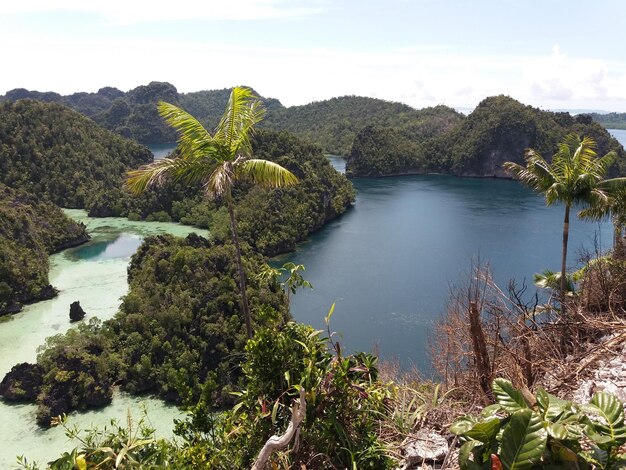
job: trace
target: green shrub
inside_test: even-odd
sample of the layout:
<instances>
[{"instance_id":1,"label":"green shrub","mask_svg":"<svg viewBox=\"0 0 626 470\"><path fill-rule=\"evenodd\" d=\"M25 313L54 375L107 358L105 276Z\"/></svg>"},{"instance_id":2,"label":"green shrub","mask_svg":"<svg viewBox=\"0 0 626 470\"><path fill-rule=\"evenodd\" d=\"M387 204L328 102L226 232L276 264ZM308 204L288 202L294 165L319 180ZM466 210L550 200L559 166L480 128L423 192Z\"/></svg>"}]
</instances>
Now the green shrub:
<instances>
[{"instance_id":1,"label":"green shrub","mask_svg":"<svg viewBox=\"0 0 626 470\"><path fill-rule=\"evenodd\" d=\"M496 379L492 385L497 404L486 407L477 417L465 416L458 419L451 428L452 432L460 436L462 443L459 456L459 464L462 469L481 469L502 468L506 470L526 468L581 468L616 469L626 467L626 456L619 448L626 443L626 426L624 422L624 407L620 400L605 392L597 392L586 406L559 399L540 388L531 404L507 379Z\"/></svg>"}]
</instances>

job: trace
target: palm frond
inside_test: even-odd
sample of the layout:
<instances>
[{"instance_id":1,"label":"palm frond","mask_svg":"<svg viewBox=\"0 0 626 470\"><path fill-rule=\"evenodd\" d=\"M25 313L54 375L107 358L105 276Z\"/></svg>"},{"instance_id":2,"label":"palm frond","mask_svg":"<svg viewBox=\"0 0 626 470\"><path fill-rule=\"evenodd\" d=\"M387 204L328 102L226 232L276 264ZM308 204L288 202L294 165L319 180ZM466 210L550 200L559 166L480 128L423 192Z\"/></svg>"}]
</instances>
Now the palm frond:
<instances>
[{"instance_id":1,"label":"palm frond","mask_svg":"<svg viewBox=\"0 0 626 470\"><path fill-rule=\"evenodd\" d=\"M128 171L124 186L136 195L141 193L149 187L162 185L168 180L172 180L177 181L182 179L191 183L196 182L202 179L200 167L194 159L178 158L164 158L143 166L136 170Z\"/></svg>"},{"instance_id":2,"label":"palm frond","mask_svg":"<svg viewBox=\"0 0 626 470\"><path fill-rule=\"evenodd\" d=\"M611 151L602 157L591 160L588 165L588 171L600 182L606 175L610 167L614 162L617 156L615 152Z\"/></svg>"},{"instance_id":3,"label":"palm frond","mask_svg":"<svg viewBox=\"0 0 626 470\"><path fill-rule=\"evenodd\" d=\"M241 87L235 87L232 91L225 111L215 131L214 138L229 149L231 155L243 154L247 156L251 154L251 147L249 137L254 125L261 121L265 115L265 110L261 102L252 92L249 88Z\"/></svg>"},{"instance_id":4,"label":"palm frond","mask_svg":"<svg viewBox=\"0 0 626 470\"><path fill-rule=\"evenodd\" d=\"M217 159L223 160L223 150L215 140L196 118L180 108L167 102L160 101L158 104L158 112L168 125L175 129L179 133L178 146L181 156L197 156L211 154Z\"/></svg>"},{"instance_id":5,"label":"palm frond","mask_svg":"<svg viewBox=\"0 0 626 470\"><path fill-rule=\"evenodd\" d=\"M594 221L601 221L605 220L610 217L611 213L611 204L596 204L579 211L578 216L579 218Z\"/></svg>"},{"instance_id":6,"label":"palm frond","mask_svg":"<svg viewBox=\"0 0 626 470\"><path fill-rule=\"evenodd\" d=\"M597 186L603 189L614 195L626 198L626 177L620 177L603 180Z\"/></svg>"},{"instance_id":7,"label":"palm frond","mask_svg":"<svg viewBox=\"0 0 626 470\"><path fill-rule=\"evenodd\" d=\"M236 167L237 176L249 180L262 187L271 188L290 186L297 184L298 178L292 173L280 165L270 161L259 159L250 159L244 161Z\"/></svg>"}]
</instances>

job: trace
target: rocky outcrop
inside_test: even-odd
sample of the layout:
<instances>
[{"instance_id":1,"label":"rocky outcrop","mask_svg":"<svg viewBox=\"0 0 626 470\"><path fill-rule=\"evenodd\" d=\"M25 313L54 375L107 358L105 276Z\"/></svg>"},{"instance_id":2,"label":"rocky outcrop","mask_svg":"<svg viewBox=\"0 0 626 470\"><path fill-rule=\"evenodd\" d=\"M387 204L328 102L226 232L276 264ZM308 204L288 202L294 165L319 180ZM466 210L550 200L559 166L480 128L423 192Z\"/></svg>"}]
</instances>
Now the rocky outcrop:
<instances>
[{"instance_id":1,"label":"rocky outcrop","mask_svg":"<svg viewBox=\"0 0 626 470\"><path fill-rule=\"evenodd\" d=\"M0 395L9 401L34 402L40 391L43 381L43 369L38 364L21 363L14 366L9 373L7 373L0 384Z\"/></svg>"},{"instance_id":2,"label":"rocky outcrop","mask_svg":"<svg viewBox=\"0 0 626 470\"><path fill-rule=\"evenodd\" d=\"M70 306L69 316L71 322L76 322L81 320L85 317L86 313L85 312L82 308L79 301L74 301Z\"/></svg>"}]
</instances>

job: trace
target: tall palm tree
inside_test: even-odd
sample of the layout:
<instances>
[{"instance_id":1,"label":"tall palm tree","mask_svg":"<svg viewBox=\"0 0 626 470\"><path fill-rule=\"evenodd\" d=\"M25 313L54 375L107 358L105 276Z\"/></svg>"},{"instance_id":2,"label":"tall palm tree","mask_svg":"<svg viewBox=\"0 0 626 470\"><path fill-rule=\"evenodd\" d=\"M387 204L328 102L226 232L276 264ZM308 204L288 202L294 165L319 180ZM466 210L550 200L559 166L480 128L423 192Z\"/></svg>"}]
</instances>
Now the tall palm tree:
<instances>
[{"instance_id":1,"label":"tall palm tree","mask_svg":"<svg viewBox=\"0 0 626 470\"><path fill-rule=\"evenodd\" d=\"M252 152L250 137L256 124L263 119L265 111L260 101L248 88L234 87L223 115L212 136L193 116L171 104L163 102L158 103L158 111L165 121L179 133L177 157L158 160L128 173L126 183L128 188L135 194L141 193L148 187L162 184L169 179L194 184L201 184L207 199L220 198L225 201L229 215L232 240L235 247L238 271L241 309L244 316L248 338L252 338L251 315L246 290L246 278L242 261L232 189L238 181L247 180L262 187L273 188L294 185L298 180L290 171L275 163L260 159L251 158Z\"/></svg>"},{"instance_id":2,"label":"tall palm tree","mask_svg":"<svg viewBox=\"0 0 626 470\"><path fill-rule=\"evenodd\" d=\"M523 184L544 195L547 206L559 202L565 204L565 213L563 225L562 250L560 285L561 300L565 299L567 288L566 266L570 210L573 204L584 204L591 207L608 202L608 192L625 183L625 178L603 179L615 158L615 152L610 152L601 158L597 158L595 141L589 137L580 138L577 134L569 134L558 145L558 149L549 164L536 150L526 149L525 155L526 167L510 162L504 164L504 169Z\"/></svg>"}]
</instances>

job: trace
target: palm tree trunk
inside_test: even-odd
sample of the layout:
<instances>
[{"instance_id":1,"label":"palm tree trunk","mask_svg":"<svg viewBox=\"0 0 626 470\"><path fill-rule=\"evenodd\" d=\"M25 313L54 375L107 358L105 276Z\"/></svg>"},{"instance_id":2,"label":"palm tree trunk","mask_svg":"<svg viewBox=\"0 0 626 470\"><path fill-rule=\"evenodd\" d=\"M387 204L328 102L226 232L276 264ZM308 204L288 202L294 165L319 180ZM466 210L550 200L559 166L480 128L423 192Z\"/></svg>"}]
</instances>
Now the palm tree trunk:
<instances>
[{"instance_id":1,"label":"palm tree trunk","mask_svg":"<svg viewBox=\"0 0 626 470\"><path fill-rule=\"evenodd\" d=\"M253 335L251 323L251 318L248 300L246 290L246 279L242 261L241 250L238 236L236 220L234 210L234 205L230 191L225 197L230 218L232 240L236 250L236 258L239 276L240 303L242 312L243 311L248 339L252 339Z\"/></svg>"},{"instance_id":2,"label":"palm tree trunk","mask_svg":"<svg viewBox=\"0 0 626 470\"><path fill-rule=\"evenodd\" d=\"M567 203L565 209L565 214L563 228L562 254L561 273L560 285L561 305L562 310L564 313L565 307L564 305L566 296L567 289L566 266L567 250L569 230L569 221L570 205L571 204Z\"/></svg>"},{"instance_id":3,"label":"palm tree trunk","mask_svg":"<svg viewBox=\"0 0 626 470\"><path fill-rule=\"evenodd\" d=\"M624 242L622 236L623 232L623 228L615 218L613 221L614 226L613 243L613 259L624 259Z\"/></svg>"},{"instance_id":4,"label":"palm tree trunk","mask_svg":"<svg viewBox=\"0 0 626 470\"><path fill-rule=\"evenodd\" d=\"M567 290L566 265L567 250L569 229L569 220L570 204L566 203L563 231L562 261L561 268L560 292L561 314L561 320L565 320L567 316L566 296ZM560 340L561 351L564 355L568 351L570 336L570 328L569 324L564 324Z\"/></svg>"}]
</instances>

